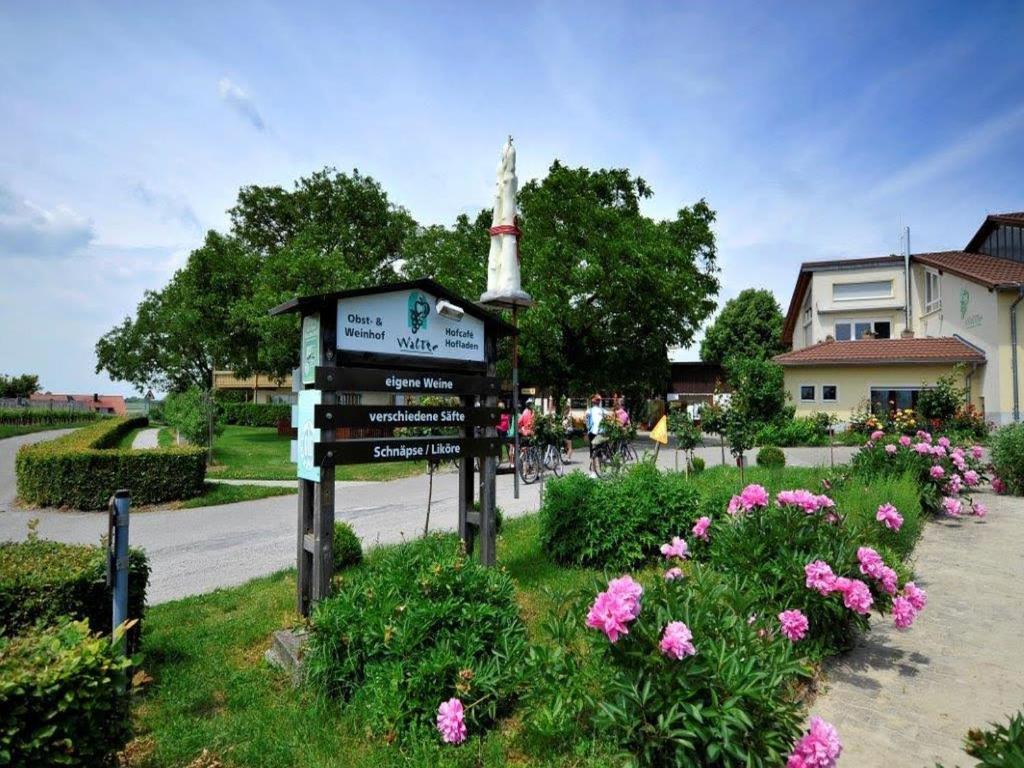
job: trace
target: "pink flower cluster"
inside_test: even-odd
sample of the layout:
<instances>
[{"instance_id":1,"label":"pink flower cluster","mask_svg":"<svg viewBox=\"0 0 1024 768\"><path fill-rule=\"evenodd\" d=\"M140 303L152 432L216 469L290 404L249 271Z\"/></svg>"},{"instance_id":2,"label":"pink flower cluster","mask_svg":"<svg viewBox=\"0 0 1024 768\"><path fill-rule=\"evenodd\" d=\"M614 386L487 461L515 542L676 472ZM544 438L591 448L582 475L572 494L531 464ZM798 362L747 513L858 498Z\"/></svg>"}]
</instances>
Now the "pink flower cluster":
<instances>
[{"instance_id":1,"label":"pink flower cluster","mask_svg":"<svg viewBox=\"0 0 1024 768\"><path fill-rule=\"evenodd\" d=\"M836 578L830 566L826 562L819 560L806 564L805 569L806 580L805 583L807 588L817 590L822 596L827 596L834 590Z\"/></svg>"},{"instance_id":2,"label":"pink flower cluster","mask_svg":"<svg viewBox=\"0 0 1024 768\"><path fill-rule=\"evenodd\" d=\"M847 608L862 614L869 614L873 603L873 598L867 585L863 581L835 576L830 566L823 561L817 560L805 565L806 586L817 591L825 597L837 591L843 595L844 604Z\"/></svg>"},{"instance_id":3,"label":"pink flower cluster","mask_svg":"<svg viewBox=\"0 0 1024 768\"><path fill-rule=\"evenodd\" d=\"M889 529L895 531L899 531L903 523L903 518L895 507L890 502L879 506L876 513L876 519L883 524Z\"/></svg>"},{"instance_id":4,"label":"pink flower cluster","mask_svg":"<svg viewBox=\"0 0 1024 768\"><path fill-rule=\"evenodd\" d=\"M697 653L692 641L692 633L685 623L678 621L672 621L666 626L659 644L659 649L664 655L678 660Z\"/></svg>"},{"instance_id":5,"label":"pink flower cluster","mask_svg":"<svg viewBox=\"0 0 1024 768\"><path fill-rule=\"evenodd\" d=\"M886 593L892 595L896 593L898 578L896 572L885 564L880 555L873 549L869 547L860 547L857 554L861 573L869 576L879 582Z\"/></svg>"},{"instance_id":6,"label":"pink flower cluster","mask_svg":"<svg viewBox=\"0 0 1024 768\"><path fill-rule=\"evenodd\" d=\"M836 729L820 717L812 716L808 732L797 741L792 752L789 756L785 768L835 768L842 751L842 745Z\"/></svg>"},{"instance_id":7,"label":"pink flower cluster","mask_svg":"<svg viewBox=\"0 0 1024 768\"><path fill-rule=\"evenodd\" d=\"M710 517L706 516L701 516L692 528L692 532L696 538L708 542L709 540L708 530L712 522Z\"/></svg>"},{"instance_id":8,"label":"pink flower cluster","mask_svg":"<svg viewBox=\"0 0 1024 768\"><path fill-rule=\"evenodd\" d=\"M685 540L675 535L669 543L661 545L660 550L663 556L669 559L674 557L682 559L688 557L688 545Z\"/></svg>"},{"instance_id":9,"label":"pink flower cluster","mask_svg":"<svg viewBox=\"0 0 1024 768\"><path fill-rule=\"evenodd\" d=\"M905 629L910 627L919 612L923 610L927 603L927 596L924 590L918 588L914 582L906 582L902 594L893 599L893 615L895 628Z\"/></svg>"},{"instance_id":10,"label":"pink flower cluster","mask_svg":"<svg viewBox=\"0 0 1024 768\"><path fill-rule=\"evenodd\" d=\"M809 622L807 617L798 609L782 611L778 616L782 634L791 641L796 642L803 639L807 634L809 627Z\"/></svg>"},{"instance_id":11,"label":"pink flower cluster","mask_svg":"<svg viewBox=\"0 0 1024 768\"><path fill-rule=\"evenodd\" d=\"M598 594L586 617L586 626L603 631L612 643L616 642L620 635L628 634L628 623L636 619L640 610L640 598L643 592L643 587L629 576L629 574L609 582L608 589Z\"/></svg>"},{"instance_id":12,"label":"pink flower cluster","mask_svg":"<svg viewBox=\"0 0 1024 768\"><path fill-rule=\"evenodd\" d=\"M452 744L460 744L466 739L467 731L464 718L464 708L462 702L458 699L453 697L439 705L436 721L436 726L441 735L444 742Z\"/></svg>"},{"instance_id":13,"label":"pink flower cluster","mask_svg":"<svg viewBox=\"0 0 1024 768\"><path fill-rule=\"evenodd\" d=\"M734 516L742 511L749 512L756 508L762 508L767 506L769 501L769 495L767 491L763 486L756 484L750 484L743 489L740 494L732 497L729 503L727 510L729 514Z\"/></svg>"},{"instance_id":14,"label":"pink flower cluster","mask_svg":"<svg viewBox=\"0 0 1024 768\"><path fill-rule=\"evenodd\" d=\"M684 574L681 568L677 567L672 567L665 571L664 576L665 581L673 581L682 578Z\"/></svg>"},{"instance_id":15,"label":"pink flower cluster","mask_svg":"<svg viewBox=\"0 0 1024 768\"><path fill-rule=\"evenodd\" d=\"M835 505L833 500L824 494L815 494L805 489L779 491L776 497L777 503L781 505L786 505L799 507L809 514L814 513L824 508L833 508Z\"/></svg>"}]
</instances>

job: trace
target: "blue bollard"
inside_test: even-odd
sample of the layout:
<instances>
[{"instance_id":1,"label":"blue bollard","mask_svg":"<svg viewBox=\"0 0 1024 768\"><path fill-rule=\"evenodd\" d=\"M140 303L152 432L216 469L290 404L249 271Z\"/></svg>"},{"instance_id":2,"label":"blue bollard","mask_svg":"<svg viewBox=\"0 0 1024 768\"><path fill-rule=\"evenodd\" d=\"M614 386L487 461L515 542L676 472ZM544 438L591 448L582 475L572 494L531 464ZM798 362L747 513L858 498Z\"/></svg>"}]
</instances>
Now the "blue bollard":
<instances>
[{"instance_id":1,"label":"blue bollard","mask_svg":"<svg viewBox=\"0 0 1024 768\"><path fill-rule=\"evenodd\" d=\"M129 560L128 556L130 492L126 490L117 490L113 499L112 541L110 543L112 553L113 589L112 627L115 629L127 620ZM125 646L125 640L123 637L119 644L123 652Z\"/></svg>"}]
</instances>

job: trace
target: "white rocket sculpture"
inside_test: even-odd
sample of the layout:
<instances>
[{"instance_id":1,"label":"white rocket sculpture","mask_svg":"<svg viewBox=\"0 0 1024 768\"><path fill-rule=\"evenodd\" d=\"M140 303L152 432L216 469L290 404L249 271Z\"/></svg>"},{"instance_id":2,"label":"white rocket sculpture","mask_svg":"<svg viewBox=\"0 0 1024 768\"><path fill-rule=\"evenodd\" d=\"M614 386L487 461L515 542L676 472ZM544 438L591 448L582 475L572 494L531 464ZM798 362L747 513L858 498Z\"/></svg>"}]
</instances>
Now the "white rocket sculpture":
<instances>
[{"instance_id":1,"label":"white rocket sculpture","mask_svg":"<svg viewBox=\"0 0 1024 768\"><path fill-rule=\"evenodd\" d=\"M487 289L480 299L481 303L493 302L498 303L528 305L533 302L531 297L521 289L521 281L518 242L520 231L517 225L517 207L516 203L518 184L515 169L516 154L511 135L503 147L498 164L492 224L489 230L491 240L488 261Z\"/></svg>"}]
</instances>

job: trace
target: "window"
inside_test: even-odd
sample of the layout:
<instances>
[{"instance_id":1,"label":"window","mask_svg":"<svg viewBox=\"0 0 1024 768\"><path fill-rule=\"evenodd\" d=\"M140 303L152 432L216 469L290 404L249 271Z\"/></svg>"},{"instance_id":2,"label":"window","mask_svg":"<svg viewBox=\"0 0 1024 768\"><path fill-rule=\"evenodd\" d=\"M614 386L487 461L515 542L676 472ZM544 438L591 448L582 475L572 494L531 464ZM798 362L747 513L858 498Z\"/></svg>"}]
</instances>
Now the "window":
<instances>
[{"instance_id":1,"label":"window","mask_svg":"<svg viewBox=\"0 0 1024 768\"><path fill-rule=\"evenodd\" d=\"M822 385L822 402L837 402L837 385Z\"/></svg>"},{"instance_id":2,"label":"window","mask_svg":"<svg viewBox=\"0 0 1024 768\"><path fill-rule=\"evenodd\" d=\"M875 338L886 339L891 338L891 321L873 321L865 320L863 321L836 321L834 328L834 338L839 341L848 341L852 339L863 339L866 332L871 332Z\"/></svg>"},{"instance_id":3,"label":"window","mask_svg":"<svg viewBox=\"0 0 1024 768\"><path fill-rule=\"evenodd\" d=\"M941 309L941 286L939 273L933 270L926 270L925 275L925 312L930 312L936 310Z\"/></svg>"},{"instance_id":4,"label":"window","mask_svg":"<svg viewBox=\"0 0 1024 768\"><path fill-rule=\"evenodd\" d=\"M815 399L815 385L800 385L800 400L803 402L813 402Z\"/></svg>"},{"instance_id":5,"label":"window","mask_svg":"<svg viewBox=\"0 0 1024 768\"><path fill-rule=\"evenodd\" d=\"M871 409L874 415L887 415L897 409L916 408L918 397L921 391L921 387L871 387L870 391Z\"/></svg>"},{"instance_id":6,"label":"window","mask_svg":"<svg viewBox=\"0 0 1024 768\"><path fill-rule=\"evenodd\" d=\"M833 283L833 300L840 301L889 298L893 297L893 281L888 279L883 281L874 281L843 283Z\"/></svg>"}]
</instances>

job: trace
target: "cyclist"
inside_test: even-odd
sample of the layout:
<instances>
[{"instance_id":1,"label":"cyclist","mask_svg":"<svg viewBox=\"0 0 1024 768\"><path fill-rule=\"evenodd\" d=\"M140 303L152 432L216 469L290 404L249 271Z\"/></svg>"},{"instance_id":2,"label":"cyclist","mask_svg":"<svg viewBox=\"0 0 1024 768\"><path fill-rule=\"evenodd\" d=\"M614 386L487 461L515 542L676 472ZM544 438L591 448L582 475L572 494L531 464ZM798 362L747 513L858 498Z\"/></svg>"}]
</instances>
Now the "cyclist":
<instances>
[{"instance_id":1,"label":"cyclist","mask_svg":"<svg viewBox=\"0 0 1024 768\"><path fill-rule=\"evenodd\" d=\"M605 411L602 405L602 398L600 394L594 394L591 399L591 404L586 413L586 424L590 455L590 471L589 475L592 479L597 477L596 460L594 453L595 448L605 442L607 438L603 435L604 428L603 423L605 416Z\"/></svg>"},{"instance_id":2,"label":"cyclist","mask_svg":"<svg viewBox=\"0 0 1024 768\"><path fill-rule=\"evenodd\" d=\"M518 419L517 424L521 440L531 438L534 432L534 413L532 408L533 404L532 400L526 400L523 410Z\"/></svg>"},{"instance_id":3,"label":"cyclist","mask_svg":"<svg viewBox=\"0 0 1024 768\"><path fill-rule=\"evenodd\" d=\"M628 426L630 422L630 418L628 412L624 406L624 399L620 397L616 401L614 414L620 425L624 428Z\"/></svg>"}]
</instances>

